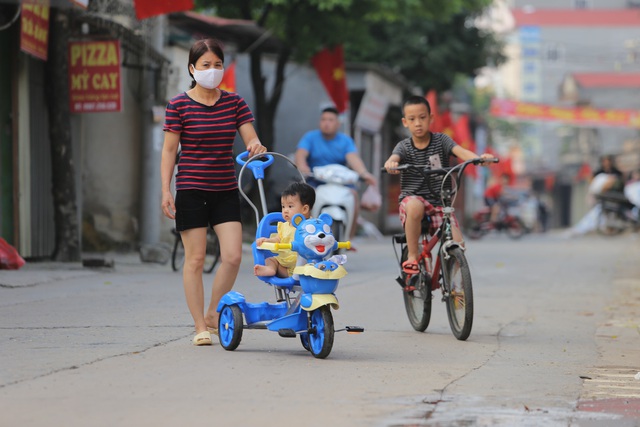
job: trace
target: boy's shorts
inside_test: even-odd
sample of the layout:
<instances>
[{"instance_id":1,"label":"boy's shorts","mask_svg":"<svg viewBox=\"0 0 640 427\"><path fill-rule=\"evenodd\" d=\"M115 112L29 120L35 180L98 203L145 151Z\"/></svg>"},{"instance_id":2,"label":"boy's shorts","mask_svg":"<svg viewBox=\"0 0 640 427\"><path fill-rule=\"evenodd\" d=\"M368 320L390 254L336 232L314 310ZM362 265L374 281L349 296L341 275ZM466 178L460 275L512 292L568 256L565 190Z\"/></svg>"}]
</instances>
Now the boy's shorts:
<instances>
[{"instance_id":1,"label":"boy's shorts","mask_svg":"<svg viewBox=\"0 0 640 427\"><path fill-rule=\"evenodd\" d=\"M230 222L241 222L240 209L240 201L238 189L237 190L221 191L185 190L177 191L175 200L176 212L176 230L180 232L190 229L214 226L221 223Z\"/></svg>"},{"instance_id":2,"label":"boy's shorts","mask_svg":"<svg viewBox=\"0 0 640 427\"><path fill-rule=\"evenodd\" d=\"M414 199L419 201L425 206L425 214L430 217L429 227L428 231L429 235L434 235L443 222L444 215L442 207L434 206L420 196L407 196L399 203L399 215L402 225L404 226L406 219L406 205L408 201ZM451 216L451 224L458 228L459 228L457 219L453 213Z\"/></svg>"}]
</instances>

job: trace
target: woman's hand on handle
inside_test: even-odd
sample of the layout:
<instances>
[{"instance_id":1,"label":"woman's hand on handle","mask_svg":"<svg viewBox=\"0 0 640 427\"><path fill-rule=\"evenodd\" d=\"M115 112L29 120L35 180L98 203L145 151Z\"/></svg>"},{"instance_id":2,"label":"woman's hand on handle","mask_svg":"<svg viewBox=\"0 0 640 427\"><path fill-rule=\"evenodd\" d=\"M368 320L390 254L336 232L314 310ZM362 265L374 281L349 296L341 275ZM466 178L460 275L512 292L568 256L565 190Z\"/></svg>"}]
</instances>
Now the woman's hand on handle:
<instances>
[{"instance_id":1,"label":"woman's hand on handle","mask_svg":"<svg viewBox=\"0 0 640 427\"><path fill-rule=\"evenodd\" d=\"M267 148L261 144L259 140L254 140L256 141L253 141L247 145L247 149L249 153L248 158L250 158L258 154L261 154L267 151Z\"/></svg>"}]
</instances>

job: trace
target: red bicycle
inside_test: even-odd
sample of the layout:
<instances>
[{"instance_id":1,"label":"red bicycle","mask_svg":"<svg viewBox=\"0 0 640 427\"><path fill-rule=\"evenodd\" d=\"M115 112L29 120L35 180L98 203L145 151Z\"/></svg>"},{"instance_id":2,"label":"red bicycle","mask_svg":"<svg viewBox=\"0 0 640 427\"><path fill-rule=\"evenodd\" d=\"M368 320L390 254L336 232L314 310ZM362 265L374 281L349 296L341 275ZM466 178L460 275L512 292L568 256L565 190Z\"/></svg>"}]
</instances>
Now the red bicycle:
<instances>
[{"instance_id":1,"label":"red bicycle","mask_svg":"<svg viewBox=\"0 0 640 427\"><path fill-rule=\"evenodd\" d=\"M497 217L496 221L491 221L491 209L487 207L479 210L472 215L471 223L467 228L467 234L472 239L478 239L487 234L493 231L505 231L507 235L513 239L518 239L529 231L520 217L509 212L511 205L517 203L506 199L502 199L497 203L500 203L500 212Z\"/></svg>"},{"instance_id":2,"label":"red bicycle","mask_svg":"<svg viewBox=\"0 0 640 427\"><path fill-rule=\"evenodd\" d=\"M402 288L406 312L412 327L417 331L422 332L426 330L430 321L433 297L432 292L440 288L442 293L441 300L446 303L448 318L452 333L459 340L466 340L471 332L474 311L472 282L470 269L464 253L464 248L457 242L453 240L451 218L454 212L453 206L462 175L466 167L471 164L476 165L487 162L498 162L498 159L487 160L476 158L448 168L436 169L427 169L426 166L405 164L399 166L397 170L416 169L425 176L425 182L431 185L430 174L444 175L440 187L444 217L441 225L432 237L428 233L430 218L426 215L423 220L420 241L421 253L418 261L419 273L409 275L402 271L402 264L407 260L408 252L405 233L394 235L392 241L400 272L396 280ZM439 243L434 264L432 252Z\"/></svg>"}]
</instances>

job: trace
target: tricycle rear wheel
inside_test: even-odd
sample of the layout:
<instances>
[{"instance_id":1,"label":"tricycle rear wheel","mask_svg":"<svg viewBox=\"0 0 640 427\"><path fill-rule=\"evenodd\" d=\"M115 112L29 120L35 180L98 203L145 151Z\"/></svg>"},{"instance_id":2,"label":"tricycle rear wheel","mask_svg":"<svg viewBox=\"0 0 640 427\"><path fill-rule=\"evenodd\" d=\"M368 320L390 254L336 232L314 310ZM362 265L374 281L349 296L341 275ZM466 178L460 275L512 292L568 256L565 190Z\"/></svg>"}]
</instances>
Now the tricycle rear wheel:
<instances>
[{"instance_id":1,"label":"tricycle rear wheel","mask_svg":"<svg viewBox=\"0 0 640 427\"><path fill-rule=\"evenodd\" d=\"M219 339L220 343L225 350L232 351L238 347L242 338L243 328L243 315L241 309L236 305L225 305L220 312L218 327Z\"/></svg>"}]
</instances>

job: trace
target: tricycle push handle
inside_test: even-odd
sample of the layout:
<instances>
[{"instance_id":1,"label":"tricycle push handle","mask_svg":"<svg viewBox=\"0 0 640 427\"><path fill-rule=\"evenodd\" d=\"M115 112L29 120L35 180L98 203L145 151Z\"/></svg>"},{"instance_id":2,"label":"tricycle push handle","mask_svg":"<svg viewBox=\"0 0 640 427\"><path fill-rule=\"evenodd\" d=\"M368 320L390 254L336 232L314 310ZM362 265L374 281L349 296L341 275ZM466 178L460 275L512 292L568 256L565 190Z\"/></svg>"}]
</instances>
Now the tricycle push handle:
<instances>
[{"instance_id":1,"label":"tricycle push handle","mask_svg":"<svg viewBox=\"0 0 640 427\"><path fill-rule=\"evenodd\" d=\"M255 179L260 180L264 179L264 170L273 163L274 159L273 155L263 153L254 156L248 159L249 151L246 151L239 154L236 158L236 162L242 166L246 165L253 173ZM263 158L262 160L258 161L253 161L254 159L258 159Z\"/></svg>"}]
</instances>

